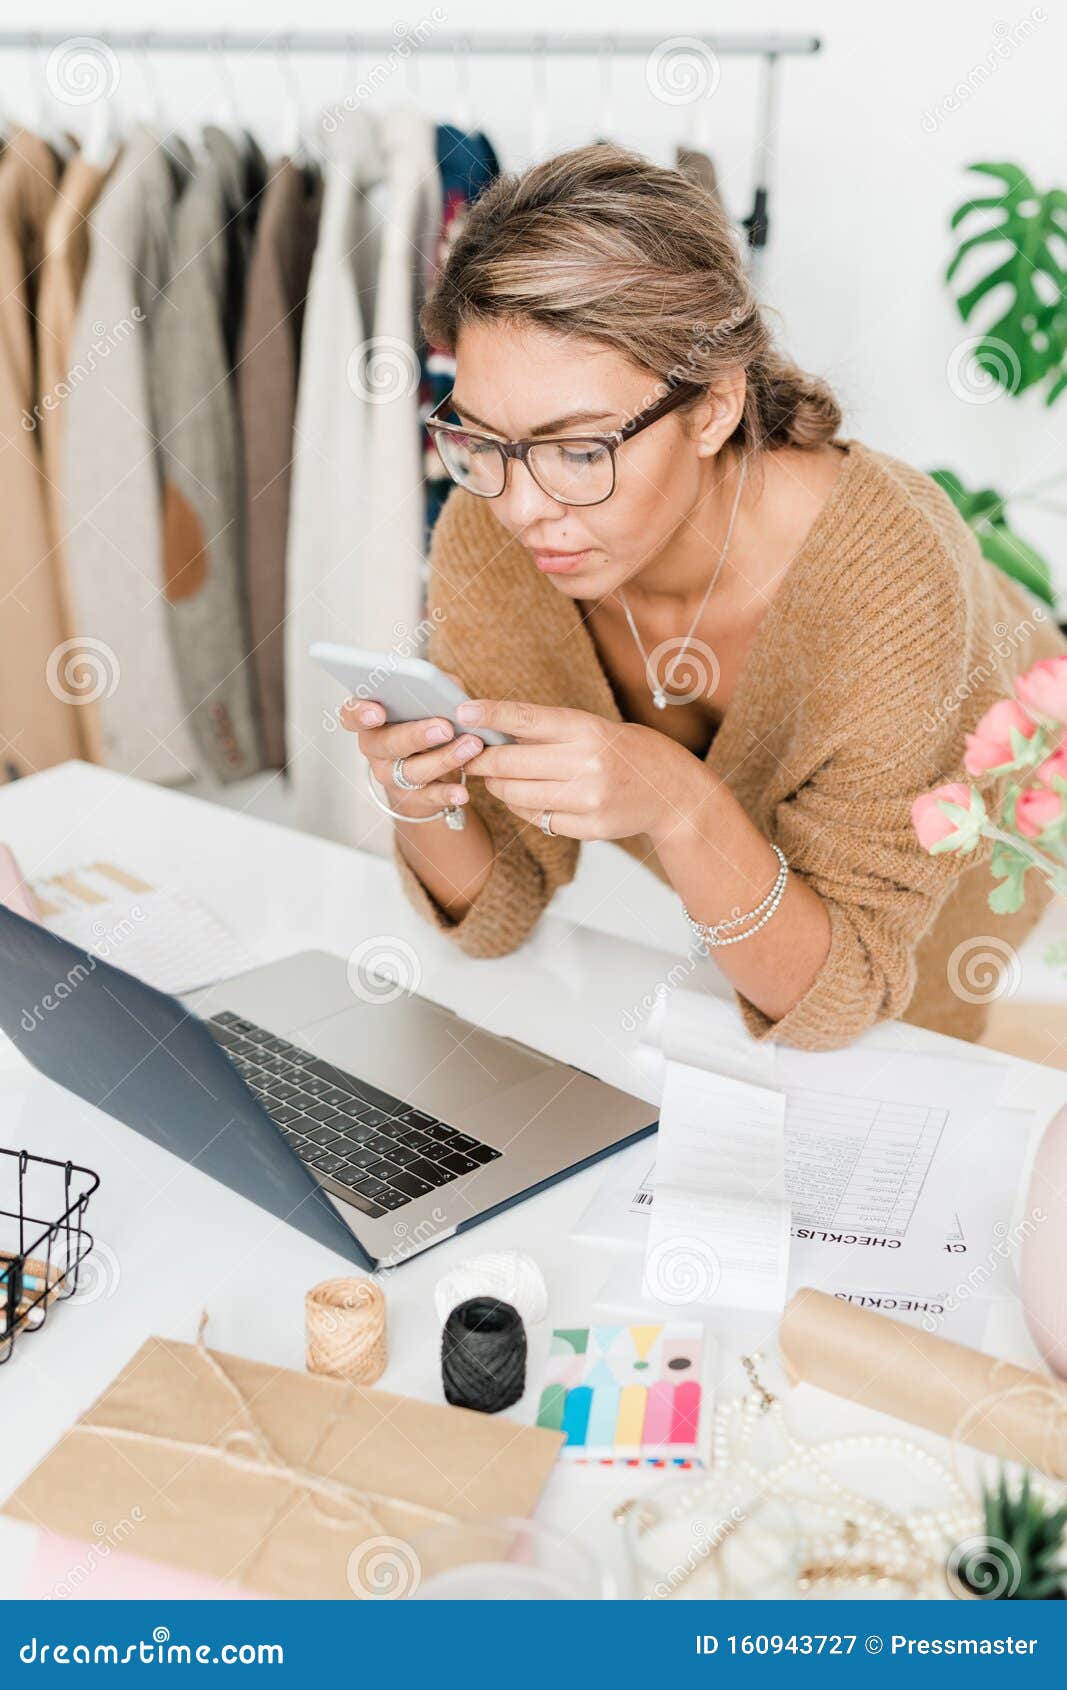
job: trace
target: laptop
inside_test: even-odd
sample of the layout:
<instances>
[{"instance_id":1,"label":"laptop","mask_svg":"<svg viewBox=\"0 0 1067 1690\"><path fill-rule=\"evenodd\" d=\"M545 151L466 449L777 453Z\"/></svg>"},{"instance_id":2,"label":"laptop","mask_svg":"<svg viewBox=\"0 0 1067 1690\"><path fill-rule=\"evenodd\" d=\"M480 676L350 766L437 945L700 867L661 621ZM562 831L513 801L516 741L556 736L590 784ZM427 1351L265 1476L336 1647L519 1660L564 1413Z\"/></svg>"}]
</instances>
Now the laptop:
<instances>
[{"instance_id":1,"label":"laptop","mask_svg":"<svg viewBox=\"0 0 1067 1690\"><path fill-rule=\"evenodd\" d=\"M354 966L322 950L305 950L177 998L164 993L0 904L0 1026L40 1073L367 1270L396 1265L654 1131L657 1108L514 1040L489 1033L441 1006L402 990L383 968Z\"/></svg>"}]
</instances>

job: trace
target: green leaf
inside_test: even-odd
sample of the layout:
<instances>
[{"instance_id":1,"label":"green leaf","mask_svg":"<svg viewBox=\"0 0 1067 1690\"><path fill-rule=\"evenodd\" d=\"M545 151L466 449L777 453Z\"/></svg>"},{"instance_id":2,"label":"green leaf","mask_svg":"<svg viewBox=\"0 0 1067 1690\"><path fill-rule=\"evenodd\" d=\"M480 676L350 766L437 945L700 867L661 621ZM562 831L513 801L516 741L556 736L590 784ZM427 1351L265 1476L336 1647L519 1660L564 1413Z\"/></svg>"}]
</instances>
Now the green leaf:
<instances>
[{"instance_id":1,"label":"green leaf","mask_svg":"<svg viewBox=\"0 0 1067 1690\"><path fill-rule=\"evenodd\" d=\"M1032 595L1051 606L1055 603L1050 567L1047 560L1008 526L1004 499L990 487L968 492L959 477L952 471L940 469L930 472L932 478L948 495L976 535L983 556L1004 574L1023 585Z\"/></svg>"},{"instance_id":2,"label":"green leaf","mask_svg":"<svg viewBox=\"0 0 1067 1690\"><path fill-rule=\"evenodd\" d=\"M1024 901L1023 873L1019 872L1006 878L988 894L988 906L996 914L1005 915L1014 913L1021 908Z\"/></svg>"},{"instance_id":3,"label":"green leaf","mask_svg":"<svg viewBox=\"0 0 1067 1690\"><path fill-rule=\"evenodd\" d=\"M945 274L950 283L969 254L991 248L990 267L973 286L958 294L955 301L961 318L967 324L995 290L1007 287L1010 298L1001 315L987 324L975 349L975 363L1010 393L1021 393L1044 380L1047 384L1046 403L1051 403L1064 387L1067 365L1067 273L1056 247L1067 238L1067 195L1059 188L1040 193L1020 167L1009 162L970 164L969 169L996 179L1003 185L999 193L984 199L969 198L951 217L952 230L983 225L961 240Z\"/></svg>"}]
</instances>

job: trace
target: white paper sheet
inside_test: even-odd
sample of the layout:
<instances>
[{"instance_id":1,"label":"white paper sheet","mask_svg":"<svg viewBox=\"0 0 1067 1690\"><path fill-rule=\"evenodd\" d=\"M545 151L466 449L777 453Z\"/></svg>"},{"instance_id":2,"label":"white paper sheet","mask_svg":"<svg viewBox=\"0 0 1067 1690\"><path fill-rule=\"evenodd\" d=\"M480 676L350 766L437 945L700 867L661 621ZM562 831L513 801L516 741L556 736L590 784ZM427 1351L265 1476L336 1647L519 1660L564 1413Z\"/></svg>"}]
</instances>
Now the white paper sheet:
<instances>
[{"instance_id":1,"label":"white paper sheet","mask_svg":"<svg viewBox=\"0 0 1067 1690\"><path fill-rule=\"evenodd\" d=\"M31 882L45 926L86 951L163 991L185 993L250 968L258 960L205 903L183 892L156 888L129 871L109 863L97 863Z\"/></svg>"},{"instance_id":2,"label":"white paper sheet","mask_svg":"<svg viewBox=\"0 0 1067 1690\"><path fill-rule=\"evenodd\" d=\"M785 1097L781 1092L675 1061L669 1063L662 1105L655 1174L655 1200L648 1231L643 1288L650 1297L664 1305L701 1303L732 1308L779 1309L784 1303L789 1251L789 1207L784 1180Z\"/></svg>"},{"instance_id":3,"label":"white paper sheet","mask_svg":"<svg viewBox=\"0 0 1067 1690\"><path fill-rule=\"evenodd\" d=\"M674 1115L673 1098L683 1098L687 1123L671 1187L682 1188L663 1227L655 1220L660 1180L646 1146L634 1147L610 1173L577 1225L577 1235L650 1248L682 1235L693 1239L698 1270L714 1249L719 1263L717 1303L736 1293L736 1281L721 1274L723 1250L711 1240L723 1216L713 1216L708 1199L735 1201L735 1163L740 1101L752 1104L753 1081L777 1080L785 1097L784 1180L793 1211L787 1291L807 1283L843 1296L898 1302L897 1314L968 1340L984 1319L969 1306L1010 1292L1010 1254L1003 1246L1034 1120L1029 1114L997 1107L1007 1069L994 1061L855 1046L841 1052L813 1053L756 1044L748 1038L732 1005L699 994L675 993L668 1007L658 1005L645 1036L666 1054L662 1120ZM757 1243L772 1236L766 1207L756 1234L741 1238L738 1260L742 1292L759 1280ZM721 1077L706 1071L708 1061L748 1078L748 1091L722 1090ZM716 1179L720 1159L726 1170L726 1190ZM666 1136L661 1125L656 1155L662 1159ZM682 1090L673 1089L675 1071L686 1074ZM719 1134L708 1137L710 1121L719 1122Z\"/></svg>"}]
</instances>

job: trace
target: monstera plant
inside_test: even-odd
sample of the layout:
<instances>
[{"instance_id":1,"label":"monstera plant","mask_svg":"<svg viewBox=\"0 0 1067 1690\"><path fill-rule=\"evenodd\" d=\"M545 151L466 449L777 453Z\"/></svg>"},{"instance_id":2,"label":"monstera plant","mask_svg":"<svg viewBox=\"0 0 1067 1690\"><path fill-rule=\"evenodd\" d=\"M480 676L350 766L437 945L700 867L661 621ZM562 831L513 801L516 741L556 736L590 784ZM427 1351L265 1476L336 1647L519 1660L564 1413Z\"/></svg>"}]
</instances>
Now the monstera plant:
<instances>
[{"instance_id":1,"label":"monstera plant","mask_svg":"<svg viewBox=\"0 0 1067 1690\"><path fill-rule=\"evenodd\" d=\"M1056 187L1041 193L1023 170L1014 164L981 162L968 167L999 185L995 193L966 200L954 213L950 225L961 237L944 277L950 285L971 253L989 252L990 263L977 280L955 295L956 308L965 324L1000 311L976 338L969 355L984 381L1015 397L1042 387L1046 406L1052 406L1067 387L1067 191ZM984 556L1048 604L1055 600L1047 561L1015 532L1006 515L1009 498L988 487L970 491L953 471L942 469L931 472L975 531ZM1067 514L1067 506L1045 496L1058 482L1067 482L1067 467L1035 487L1010 494L1012 506L1029 503Z\"/></svg>"}]
</instances>

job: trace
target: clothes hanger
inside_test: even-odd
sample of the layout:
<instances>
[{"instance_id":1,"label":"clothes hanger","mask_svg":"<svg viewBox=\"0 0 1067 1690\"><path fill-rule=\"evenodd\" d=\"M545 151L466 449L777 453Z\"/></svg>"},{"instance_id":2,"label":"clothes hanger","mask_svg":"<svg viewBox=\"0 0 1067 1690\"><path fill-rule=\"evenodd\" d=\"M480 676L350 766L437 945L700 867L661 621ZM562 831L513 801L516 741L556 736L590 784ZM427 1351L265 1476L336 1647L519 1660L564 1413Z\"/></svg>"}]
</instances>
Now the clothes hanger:
<instances>
[{"instance_id":1,"label":"clothes hanger","mask_svg":"<svg viewBox=\"0 0 1067 1690\"><path fill-rule=\"evenodd\" d=\"M45 142L64 164L69 160L74 150L72 138L62 128L49 107L49 92L51 84L51 72L40 35L34 34L28 38L28 53L30 57L30 81L35 90L36 111L34 121L34 128L39 138Z\"/></svg>"},{"instance_id":2,"label":"clothes hanger","mask_svg":"<svg viewBox=\"0 0 1067 1690\"><path fill-rule=\"evenodd\" d=\"M462 46L458 45L453 49L453 70L456 93L456 126L465 134L473 134L476 129L472 91L472 55L469 37L463 40Z\"/></svg>"},{"instance_id":3,"label":"clothes hanger","mask_svg":"<svg viewBox=\"0 0 1067 1690\"><path fill-rule=\"evenodd\" d=\"M290 38L286 37L280 41L276 60L284 88L284 100L280 152L299 168L305 168L310 162L310 156L304 135L301 117L301 91L291 52Z\"/></svg>"},{"instance_id":4,"label":"clothes hanger","mask_svg":"<svg viewBox=\"0 0 1067 1690\"><path fill-rule=\"evenodd\" d=\"M416 105L422 105L422 92L421 69L419 65L417 47L413 46L405 58L405 90L412 103Z\"/></svg>"},{"instance_id":5,"label":"clothes hanger","mask_svg":"<svg viewBox=\"0 0 1067 1690\"><path fill-rule=\"evenodd\" d=\"M616 128L614 114L614 80L615 46L614 39L610 38L599 54L600 82L600 105L596 136L598 140L608 141L612 139Z\"/></svg>"},{"instance_id":6,"label":"clothes hanger","mask_svg":"<svg viewBox=\"0 0 1067 1690\"><path fill-rule=\"evenodd\" d=\"M548 150L549 134L547 42L542 37L538 46L534 49L531 60L533 91L530 139L531 162L536 162L545 156Z\"/></svg>"},{"instance_id":7,"label":"clothes hanger","mask_svg":"<svg viewBox=\"0 0 1067 1690\"><path fill-rule=\"evenodd\" d=\"M153 36L149 31L143 37L136 47L136 59L144 93L147 97L148 112L145 121L159 139L165 138L170 127L169 118L160 83L150 52Z\"/></svg>"},{"instance_id":8,"label":"clothes hanger","mask_svg":"<svg viewBox=\"0 0 1067 1690\"><path fill-rule=\"evenodd\" d=\"M114 160L118 150L121 127L117 120L115 94L109 93L95 100L89 110L87 125L80 144L79 155L84 162L105 172Z\"/></svg>"},{"instance_id":9,"label":"clothes hanger","mask_svg":"<svg viewBox=\"0 0 1067 1690\"><path fill-rule=\"evenodd\" d=\"M231 68L225 56L224 37L211 43L210 52L220 99L219 114L213 126L232 133L232 137L240 144L244 144L247 134L241 115L238 92ZM200 156L207 154L204 129L202 127L199 144Z\"/></svg>"}]
</instances>

